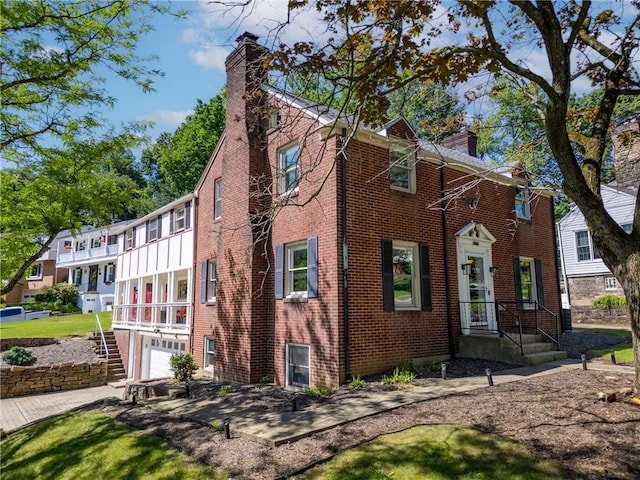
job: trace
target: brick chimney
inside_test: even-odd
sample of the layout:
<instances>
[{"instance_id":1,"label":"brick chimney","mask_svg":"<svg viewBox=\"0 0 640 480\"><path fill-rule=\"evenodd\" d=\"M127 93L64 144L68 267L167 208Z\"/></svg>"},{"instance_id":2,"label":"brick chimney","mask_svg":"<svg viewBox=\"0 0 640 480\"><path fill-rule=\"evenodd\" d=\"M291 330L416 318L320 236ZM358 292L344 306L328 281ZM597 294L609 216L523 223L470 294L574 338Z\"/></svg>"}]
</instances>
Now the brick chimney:
<instances>
[{"instance_id":1,"label":"brick chimney","mask_svg":"<svg viewBox=\"0 0 640 480\"><path fill-rule=\"evenodd\" d=\"M448 137L443 140L443 146L450 149L457 150L477 158L477 135L463 127L461 131Z\"/></svg>"},{"instance_id":2,"label":"brick chimney","mask_svg":"<svg viewBox=\"0 0 640 480\"><path fill-rule=\"evenodd\" d=\"M614 163L616 174L616 182L618 187L637 189L640 183L640 115L633 116L615 129L612 138L614 150Z\"/></svg>"},{"instance_id":3,"label":"brick chimney","mask_svg":"<svg viewBox=\"0 0 640 480\"><path fill-rule=\"evenodd\" d=\"M224 212L220 222L221 244L225 251L218 250L219 265L218 322L227 334L220 340L222 349L230 355L227 367L235 380L252 383L273 372L273 292L269 291L274 282L272 278L264 278L265 272L270 272L265 252L271 252L268 238L258 238L255 233L261 229L255 225L256 213L260 212L262 199L266 202L262 185L269 184L270 168L266 145L266 119L264 113L268 95L260 88L265 76L264 59L269 50L257 44L258 36L245 32L237 38L237 46L226 59L227 92L225 137L222 158ZM267 179L257 183L258 178ZM212 228L208 225L201 228Z\"/></svg>"}]
</instances>

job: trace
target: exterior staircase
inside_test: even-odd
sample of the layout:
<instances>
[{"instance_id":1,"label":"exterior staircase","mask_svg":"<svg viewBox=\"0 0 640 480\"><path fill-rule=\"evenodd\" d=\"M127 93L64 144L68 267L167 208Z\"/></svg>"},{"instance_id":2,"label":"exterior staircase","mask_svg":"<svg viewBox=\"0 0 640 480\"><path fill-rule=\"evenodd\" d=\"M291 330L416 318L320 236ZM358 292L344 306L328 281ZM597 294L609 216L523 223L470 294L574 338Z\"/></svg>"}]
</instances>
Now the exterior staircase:
<instances>
[{"instance_id":1,"label":"exterior staircase","mask_svg":"<svg viewBox=\"0 0 640 480\"><path fill-rule=\"evenodd\" d=\"M542 342L542 335L522 334L522 348L506 335L501 337L497 334L472 334L470 335L460 335L459 340L459 356L465 358L478 358L520 365L536 365L568 358L567 352L558 350L553 342Z\"/></svg>"},{"instance_id":2,"label":"exterior staircase","mask_svg":"<svg viewBox=\"0 0 640 480\"><path fill-rule=\"evenodd\" d=\"M109 330L103 332L109 353L107 361L107 382L115 382L127 379L127 378L113 331ZM107 358L103 348L101 350L101 338L99 332L93 335L93 340L95 344L94 349L98 356L98 357L103 359Z\"/></svg>"}]
</instances>

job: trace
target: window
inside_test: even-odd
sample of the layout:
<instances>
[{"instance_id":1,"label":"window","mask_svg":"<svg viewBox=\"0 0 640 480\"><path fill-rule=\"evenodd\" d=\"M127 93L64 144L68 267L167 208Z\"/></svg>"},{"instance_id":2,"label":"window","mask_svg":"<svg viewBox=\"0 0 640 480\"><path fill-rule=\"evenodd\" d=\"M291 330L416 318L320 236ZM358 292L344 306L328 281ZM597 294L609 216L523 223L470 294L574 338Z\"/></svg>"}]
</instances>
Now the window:
<instances>
[{"instance_id":1,"label":"window","mask_svg":"<svg viewBox=\"0 0 640 480\"><path fill-rule=\"evenodd\" d=\"M157 239L159 235L158 230L158 218L150 220L147 223L147 242L149 242Z\"/></svg>"},{"instance_id":2,"label":"window","mask_svg":"<svg viewBox=\"0 0 640 480\"><path fill-rule=\"evenodd\" d=\"M275 260L275 296L279 299L284 297L291 298L313 298L318 297L317 247L317 237L309 237L307 241L276 245Z\"/></svg>"},{"instance_id":3,"label":"window","mask_svg":"<svg viewBox=\"0 0 640 480\"><path fill-rule=\"evenodd\" d=\"M208 272L207 293L207 297L208 301L215 301L216 297L217 283L217 265L215 261L208 261Z\"/></svg>"},{"instance_id":4,"label":"window","mask_svg":"<svg viewBox=\"0 0 640 480\"><path fill-rule=\"evenodd\" d=\"M395 143L392 143L390 147L390 160L389 174L391 187L398 190L402 190L411 192L415 192L415 154L412 146Z\"/></svg>"},{"instance_id":5,"label":"window","mask_svg":"<svg viewBox=\"0 0 640 480\"><path fill-rule=\"evenodd\" d=\"M269 128L274 128L278 127L281 123L281 117L279 109L272 109L269 113Z\"/></svg>"},{"instance_id":6,"label":"window","mask_svg":"<svg viewBox=\"0 0 640 480\"><path fill-rule=\"evenodd\" d=\"M125 249L128 250L133 248L134 244L134 231L132 228L131 230L127 230L125 236Z\"/></svg>"},{"instance_id":7,"label":"window","mask_svg":"<svg viewBox=\"0 0 640 480\"><path fill-rule=\"evenodd\" d=\"M103 237L101 236L96 238L91 239L91 248L98 248L102 246L103 241Z\"/></svg>"},{"instance_id":8,"label":"window","mask_svg":"<svg viewBox=\"0 0 640 480\"><path fill-rule=\"evenodd\" d=\"M211 260L204 260L201 264L201 284L200 299L201 303L212 302L216 302L217 288L217 262L213 259Z\"/></svg>"},{"instance_id":9,"label":"window","mask_svg":"<svg viewBox=\"0 0 640 480\"><path fill-rule=\"evenodd\" d=\"M429 249L428 245L415 243L386 240L382 240L383 307L385 311L408 310L421 310L426 311L432 309Z\"/></svg>"},{"instance_id":10,"label":"window","mask_svg":"<svg viewBox=\"0 0 640 480\"><path fill-rule=\"evenodd\" d=\"M222 196L222 178L217 178L214 183L214 220L217 220L221 218Z\"/></svg>"},{"instance_id":11,"label":"window","mask_svg":"<svg viewBox=\"0 0 640 480\"><path fill-rule=\"evenodd\" d=\"M293 191L298 188L299 178L299 148L297 142L284 148L279 152L278 159L278 193L282 194Z\"/></svg>"},{"instance_id":12,"label":"window","mask_svg":"<svg viewBox=\"0 0 640 480\"><path fill-rule=\"evenodd\" d=\"M536 309L536 304L544 305L542 270L541 260L537 259L522 257L514 257L515 286L516 292L516 300L519 309Z\"/></svg>"},{"instance_id":13,"label":"window","mask_svg":"<svg viewBox=\"0 0 640 480\"><path fill-rule=\"evenodd\" d=\"M104 266L104 283L109 283L109 284L113 282L115 278L115 271L114 264L110 263Z\"/></svg>"},{"instance_id":14,"label":"window","mask_svg":"<svg viewBox=\"0 0 640 480\"><path fill-rule=\"evenodd\" d=\"M107 245L115 245L117 244L118 236L116 235L111 235L107 234Z\"/></svg>"},{"instance_id":15,"label":"window","mask_svg":"<svg viewBox=\"0 0 640 480\"><path fill-rule=\"evenodd\" d=\"M576 245L577 257L578 261L588 261L592 259L600 259L601 257L597 249L593 243L593 241L588 231L586 230L575 232Z\"/></svg>"},{"instance_id":16,"label":"window","mask_svg":"<svg viewBox=\"0 0 640 480\"><path fill-rule=\"evenodd\" d=\"M82 270L81 268L77 268L73 270L73 281L75 285L80 286L82 283Z\"/></svg>"},{"instance_id":17,"label":"window","mask_svg":"<svg viewBox=\"0 0 640 480\"><path fill-rule=\"evenodd\" d=\"M605 290L608 291L613 291L617 290L617 283L616 278L612 276L609 276L604 278Z\"/></svg>"},{"instance_id":18,"label":"window","mask_svg":"<svg viewBox=\"0 0 640 480\"><path fill-rule=\"evenodd\" d=\"M70 240L65 240L64 243L64 248L68 250L72 249L72 241Z\"/></svg>"},{"instance_id":19,"label":"window","mask_svg":"<svg viewBox=\"0 0 640 480\"><path fill-rule=\"evenodd\" d=\"M42 263L36 263L31 266L27 279L41 279L42 277Z\"/></svg>"},{"instance_id":20,"label":"window","mask_svg":"<svg viewBox=\"0 0 640 480\"><path fill-rule=\"evenodd\" d=\"M86 240L83 240L79 242L76 242L76 251L82 251L86 250Z\"/></svg>"},{"instance_id":21,"label":"window","mask_svg":"<svg viewBox=\"0 0 640 480\"><path fill-rule=\"evenodd\" d=\"M515 209L516 217L524 219L530 219L530 207L529 190L526 188L516 188L515 197Z\"/></svg>"},{"instance_id":22,"label":"window","mask_svg":"<svg viewBox=\"0 0 640 480\"><path fill-rule=\"evenodd\" d=\"M185 229L186 211L185 207L181 207L181 208L176 209L174 215L174 222L173 231L177 231Z\"/></svg>"},{"instance_id":23,"label":"window","mask_svg":"<svg viewBox=\"0 0 640 480\"><path fill-rule=\"evenodd\" d=\"M215 342L213 337L205 337L205 351L204 368L213 368L214 361L215 347Z\"/></svg>"},{"instance_id":24,"label":"window","mask_svg":"<svg viewBox=\"0 0 640 480\"><path fill-rule=\"evenodd\" d=\"M287 377L287 386L297 386L305 388L310 386L310 349L308 345L293 344L289 343L286 347Z\"/></svg>"},{"instance_id":25,"label":"window","mask_svg":"<svg viewBox=\"0 0 640 480\"><path fill-rule=\"evenodd\" d=\"M187 280L178 280L177 283L177 299L175 300L182 301L186 301L187 297L188 289Z\"/></svg>"}]
</instances>

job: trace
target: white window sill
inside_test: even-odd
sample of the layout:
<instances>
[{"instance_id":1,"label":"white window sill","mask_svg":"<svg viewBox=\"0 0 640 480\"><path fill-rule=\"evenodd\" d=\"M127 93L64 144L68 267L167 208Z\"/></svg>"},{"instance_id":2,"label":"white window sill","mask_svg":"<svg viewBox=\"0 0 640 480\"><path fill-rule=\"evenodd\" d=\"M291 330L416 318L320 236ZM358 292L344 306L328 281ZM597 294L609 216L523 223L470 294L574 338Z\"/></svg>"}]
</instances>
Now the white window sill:
<instances>
[{"instance_id":1,"label":"white window sill","mask_svg":"<svg viewBox=\"0 0 640 480\"><path fill-rule=\"evenodd\" d=\"M301 295L299 296L295 295L291 295L284 298L284 303L307 303L308 299L306 295Z\"/></svg>"}]
</instances>

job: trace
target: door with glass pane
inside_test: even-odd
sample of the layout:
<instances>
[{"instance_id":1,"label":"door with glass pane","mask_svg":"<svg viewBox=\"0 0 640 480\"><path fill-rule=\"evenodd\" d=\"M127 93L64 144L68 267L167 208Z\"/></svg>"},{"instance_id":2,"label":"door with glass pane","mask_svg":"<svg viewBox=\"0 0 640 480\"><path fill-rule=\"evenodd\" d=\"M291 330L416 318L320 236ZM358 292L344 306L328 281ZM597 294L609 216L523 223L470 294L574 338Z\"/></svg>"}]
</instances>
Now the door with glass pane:
<instances>
[{"instance_id":1,"label":"door with glass pane","mask_svg":"<svg viewBox=\"0 0 640 480\"><path fill-rule=\"evenodd\" d=\"M465 252L464 262L461 266L461 272L464 287L461 293L461 305L462 325L464 333L471 333L478 330L496 331L494 308L493 282L490 272L490 254L481 252Z\"/></svg>"}]
</instances>

